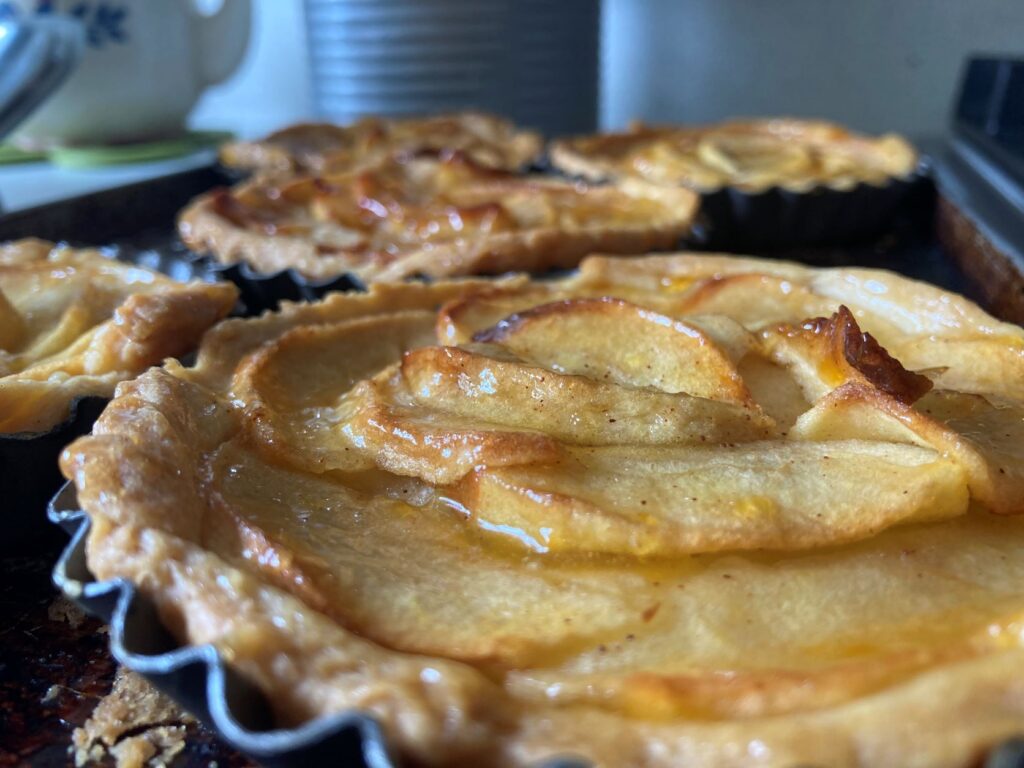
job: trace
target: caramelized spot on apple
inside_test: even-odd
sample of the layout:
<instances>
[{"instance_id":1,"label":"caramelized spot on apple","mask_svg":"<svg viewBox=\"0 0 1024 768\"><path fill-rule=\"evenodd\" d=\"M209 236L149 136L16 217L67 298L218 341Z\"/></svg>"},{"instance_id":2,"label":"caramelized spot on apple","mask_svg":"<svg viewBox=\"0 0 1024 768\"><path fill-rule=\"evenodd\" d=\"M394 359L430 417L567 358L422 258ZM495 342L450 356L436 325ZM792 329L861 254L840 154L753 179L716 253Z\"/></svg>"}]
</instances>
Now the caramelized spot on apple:
<instances>
[{"instance_id":1,"label":"caramelized spot on apple","mask_svg":"<svg viewBox=\"0 0 1024 768\"><path fill-rule=\"evenodd\" d=\"M859 372L873 385L903 403L912 404L931 389L933 383L926 377L905 369L900 362L889 354L870 333L862 332L851 311L845 305L841 305L830 318L819 317L807 320L799 326L802 330L827 339L832 353L832 362L840 365L844 362Z\"/></svg>"}]
</instances>

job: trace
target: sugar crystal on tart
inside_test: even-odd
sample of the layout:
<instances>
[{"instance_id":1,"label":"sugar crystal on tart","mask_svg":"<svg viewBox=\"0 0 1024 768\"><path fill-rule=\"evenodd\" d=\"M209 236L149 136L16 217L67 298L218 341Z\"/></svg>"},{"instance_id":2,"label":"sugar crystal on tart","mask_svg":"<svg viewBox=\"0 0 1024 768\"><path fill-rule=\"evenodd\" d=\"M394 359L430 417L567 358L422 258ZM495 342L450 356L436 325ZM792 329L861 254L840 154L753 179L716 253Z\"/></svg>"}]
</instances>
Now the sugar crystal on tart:
<instances>
[{"instance_id":1,"label":"sugar crystal on tart","mask_svg":"<svg viewBox=\"0 0 1024 768\"><path fill-rule=\"evenodd\" d=\"M262 140L230 142L221 148L221 162L232 168L264 174L296 174L352 171L396 154L432 151L461 151L484 167L514 171L526 167L538 157L542 149L542 140L538 134L517 128L507 120L483 113L458 113L410 118L393 118L367 117L346 126L323 123L299 124L274 132Z\"/></svg>"},{"instance_id":2,"label":"sugar crystal on tart","mask_svg":"<svg viewBox=\"0 0 1024 768\"><path fill-rule=\"evenodd\" d=\"M212 643L229 664L267 694L282 727L353 708L374 716L398 755L416 765L526 766L556 755L576 754L597 766L970 766L1024 725L1024 335L958 296L881 271L812 268L776 261L683 254L642 258L591 257L571 276L537 282L523 277L375 285L367 294L337 294L251 319L225 321L206 336L193 368L170 362L123 386L93 433L67 448L61 462L91 520L87 562L98 579L127 578L156 603L161 619L183 644Z\"/></svg>"},{"instance_id":3,"label":"sugar crystal on tart","mask_svg":"<svg viewBox=\"0 0 1024 768\"><path fill-rule=\"evenodd\" d=\"M88 396L110 397L119 382L129 379L168 357L183 354L195 348L204 332L233 309L238 291L228 284L178 283L153 271L107 258L95 251L77 250L38 240L23 240L0 245L0 433L45 432L67 418L73 401Z\"/></svg>"},{"instance_id":4,"label":"sugar crystal on tart","mask_svg":"<svg viewBox=\"0 0 1024 768\"><path fill-rule=\"evenodd\" d=\"M706 193L727 186L755 193L773 186L803 191L818 184L844 190L860 183L883 185L890 179L910 175L917 165L917 153L903 138L893 135L873 138L856 134L840 126L826 122L783 119L764 119L688 127L657 127L637 126L625 133L588 136L555 142L551 150L552 164L564 171L590 179L636 177L657 183L680 184Z\"/></svg>"},{"instance_id":5,"label":"sugar crystal on tart","mask_svg":"<svg viewBox=\"0 0 1024 768\"><path fill-rule=\"evenodd\" d=\"M290 268L309 278L325 278L348 272L367 281L392 280L419 274L433 277L499 273L511 270L541 271L575 266L584 255L594 251L636 253L672 247L688 230L697 206L697 197L687 190L664 188L634 180L604 187L533 176L523 177L482 167L466 154L428 154L402 160L391 160L351 173L248 182L201 196L182 213L179 224L183 240L196 251L210 251L223 263L243 261L262 274Z\"/></svg>"}]
</instances>

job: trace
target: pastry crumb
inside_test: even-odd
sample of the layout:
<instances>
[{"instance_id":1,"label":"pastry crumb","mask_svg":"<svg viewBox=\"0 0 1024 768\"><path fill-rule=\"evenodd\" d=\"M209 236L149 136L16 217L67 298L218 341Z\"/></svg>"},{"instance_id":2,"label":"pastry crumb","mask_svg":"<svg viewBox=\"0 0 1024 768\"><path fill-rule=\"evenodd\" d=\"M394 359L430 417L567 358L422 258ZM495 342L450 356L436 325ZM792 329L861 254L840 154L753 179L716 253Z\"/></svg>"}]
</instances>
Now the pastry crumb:
<instances>
[{"instance_id":1,"label":"pastry crumb","mask_svg":"<svg viewBox=\"0 0 1024 768\"><path fill-rule=\"evenodd\" d=\"M60 595L52 602L48 608L48 617L51 621L67 623L73 629L77 629L82 623L86 616L84 611L65 596Z\"/></svg>"},{"instance_id":2,"label":"pastry crumb","mask_svg":"<svg viewBox=\"0 0 1024 768\"><path fill-rule=\"evenodd\" d=\"M111 692L100 701L85 725L75 730L73 737L73 753L76 766L85 766L112 758L118 768L161 768L168 765L184 749L187 725L195 721L191 716L183 712L169 699L155 689L139 675L119 668Z\"/></svg>"}]
</instances>

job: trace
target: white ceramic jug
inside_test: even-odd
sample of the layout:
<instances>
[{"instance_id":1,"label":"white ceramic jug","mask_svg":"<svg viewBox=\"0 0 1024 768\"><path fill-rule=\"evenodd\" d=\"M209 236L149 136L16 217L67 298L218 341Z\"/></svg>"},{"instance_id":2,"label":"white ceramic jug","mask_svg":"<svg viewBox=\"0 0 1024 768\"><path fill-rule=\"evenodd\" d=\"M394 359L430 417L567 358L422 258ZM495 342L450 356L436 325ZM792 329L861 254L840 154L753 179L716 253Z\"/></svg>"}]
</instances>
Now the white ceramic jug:
<instances>
[{"instance_id":1,"label":"white ceramic jug","mask_svg":"<svg viewBox=\"0 0 1024 768\"><path fill-rule=\"evenodd\" d=\"M0 19L61 14L76 19L85 27L86 49L76 70L48 101L19 127L12 139L22 145L40 146L56 144L101 144L156 139L174 135L183 129L186 117L205 87L226 79L239 64L249 41L251 0L223 0L219 11L207 16L200 12L197 0L0 0Z\"/></svg>"}]
</instances>

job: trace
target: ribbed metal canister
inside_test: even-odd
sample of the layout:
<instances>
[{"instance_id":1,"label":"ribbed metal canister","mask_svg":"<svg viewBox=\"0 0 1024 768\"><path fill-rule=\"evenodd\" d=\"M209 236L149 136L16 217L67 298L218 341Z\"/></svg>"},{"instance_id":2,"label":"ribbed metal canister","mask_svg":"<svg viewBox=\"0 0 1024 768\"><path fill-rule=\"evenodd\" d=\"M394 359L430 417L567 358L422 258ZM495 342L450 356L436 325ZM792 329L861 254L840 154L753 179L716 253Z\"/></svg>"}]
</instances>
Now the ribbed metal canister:
<instances>
[{"instance_id":1,"label":"ribbed metal canister","mask_svg":"<svg viewBox=\"0 0 1024 768\"><path fill-rule=\"evenodd\" d=\"M343 123L368 115L400 116L477 108L498 113L550 135L591 131L596 127L598 104L600 0L306 0L306 17L315 99L321 117Z\"/></svg>"}]
</instances>

